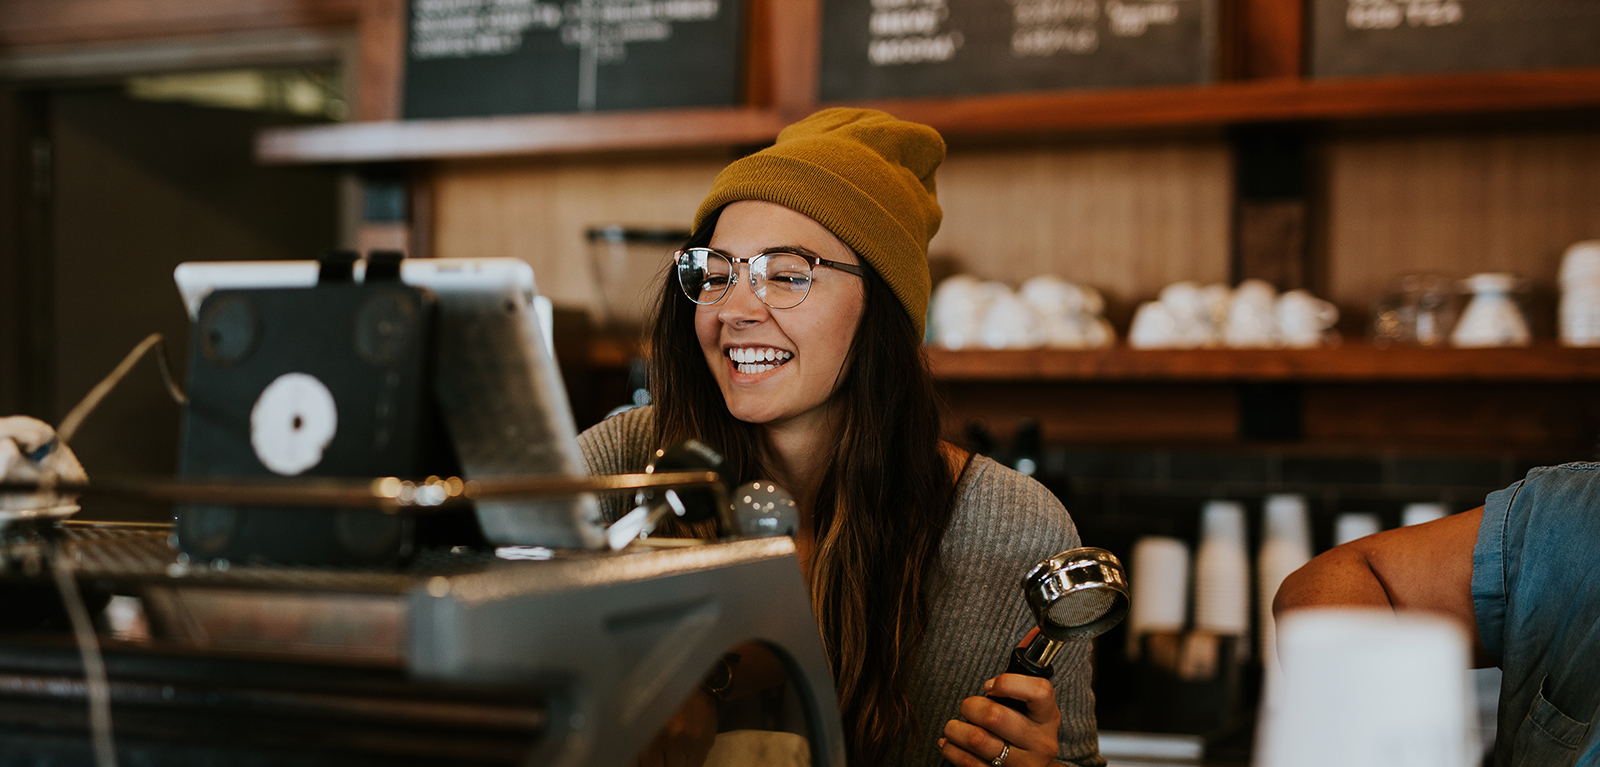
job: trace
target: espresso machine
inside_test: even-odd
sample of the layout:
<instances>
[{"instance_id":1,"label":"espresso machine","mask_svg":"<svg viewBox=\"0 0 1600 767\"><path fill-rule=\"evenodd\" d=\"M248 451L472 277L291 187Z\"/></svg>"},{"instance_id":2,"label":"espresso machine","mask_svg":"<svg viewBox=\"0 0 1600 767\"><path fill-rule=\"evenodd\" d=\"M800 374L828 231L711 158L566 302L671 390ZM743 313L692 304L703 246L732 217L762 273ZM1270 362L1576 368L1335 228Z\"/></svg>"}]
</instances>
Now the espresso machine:
<instances>
[{"instance_id":1,"label":"espresso machine","mask_svg":"<svg viewBox=\"0 0 1600 767\"><path fill-rule=\"evenodd\" d=\"M49 498L53 511L108 494L172 507L172 523L81 523L0 507L0 764L628 766L730 649L760 641L785 663L790 681L783 721L817 765L843 765L845 748L831 676L781 506L736 512L714 467L678 456L639 474L586 477L528 265L515 259L400 259L398 254L329 254L319 261L185 264L176 275L194 324L186 387L168 386L184 406L183 448L177 478L95 476L87 485L43 479L12 494ZM596 498L605 493L634 493L647 523L710 511L718 536L707 541L607 536ZM146 343L95 392L103 397L151 345Z\"/></svg>"}]
</instances>

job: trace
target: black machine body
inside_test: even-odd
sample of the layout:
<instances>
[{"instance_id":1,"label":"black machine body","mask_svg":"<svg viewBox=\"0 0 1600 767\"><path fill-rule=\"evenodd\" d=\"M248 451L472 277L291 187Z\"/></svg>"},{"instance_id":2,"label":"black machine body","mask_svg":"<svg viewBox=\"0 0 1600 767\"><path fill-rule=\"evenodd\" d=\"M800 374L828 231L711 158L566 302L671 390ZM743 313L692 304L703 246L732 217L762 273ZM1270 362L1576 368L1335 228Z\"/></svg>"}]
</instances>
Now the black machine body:
<instances>
[{"instance_id":1,"label":"black machine body","mask_svg":"<svg viewBox=\"0 0 1600 767\"><path fill-rule=\"evenodd\" d=\"M190 402L184 414L179 472L185 478L351 477L453 475L458 469L432 392L436 304L433 294L391 278L351 282L347 269L330 274L325 260L322 280L315 287L217 290L202 303L190 344L188 378ZM176 508L179 550L194 560L365 565L395 564L407 559L418 543L419 527L469 539L478 534L469 511L443 512L438 519L375 510L190 504Z\"/></svg>"}]
</instances>

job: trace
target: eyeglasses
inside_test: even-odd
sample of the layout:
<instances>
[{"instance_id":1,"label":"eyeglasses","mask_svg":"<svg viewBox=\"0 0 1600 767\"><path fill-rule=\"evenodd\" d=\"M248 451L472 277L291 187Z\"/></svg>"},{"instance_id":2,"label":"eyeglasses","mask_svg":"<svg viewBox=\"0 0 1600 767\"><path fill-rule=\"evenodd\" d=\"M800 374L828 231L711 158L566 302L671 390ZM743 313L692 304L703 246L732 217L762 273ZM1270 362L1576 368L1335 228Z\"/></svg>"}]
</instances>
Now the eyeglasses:
<instances>
[{"instance_id":1,"label":"eyeglasses","mask_svg":"<svg viewBox=\"0 0 1600 767\"><path fill-rule=\"evenodd\" d=\"M723 298L737 279L737 264L748 264L750 285L753 293L766 305L775 309L794 308L806 298L811 288L815 266L826 266L858 276L865 276L865 271L861 266L780 251L768 252L749 258L733 257L711 248L697 247L679 251L674 257L678 282L685 296L698 305L715 304Z\"/></svg>"}]
</instances>

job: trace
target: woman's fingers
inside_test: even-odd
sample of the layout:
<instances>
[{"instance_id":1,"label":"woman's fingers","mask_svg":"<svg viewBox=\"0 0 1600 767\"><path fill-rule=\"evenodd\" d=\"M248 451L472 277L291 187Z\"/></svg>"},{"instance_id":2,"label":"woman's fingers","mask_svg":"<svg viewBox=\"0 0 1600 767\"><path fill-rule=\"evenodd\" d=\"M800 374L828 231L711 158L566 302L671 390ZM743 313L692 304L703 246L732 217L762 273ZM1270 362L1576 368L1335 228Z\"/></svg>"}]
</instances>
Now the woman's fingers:
<instances>
[{"instance_id":1,"label":"woman's fingers","mask_svg":"<svg viewBox=\"0 0 1600 767\"><path fill-rule=\"evenodd\" d=\"M944 732L945 737L940 739L940 750L942 755L956 767L989 767L994 759L1002 752L1007 744L982 728L963 722L952 720L947 723ZM1019 763L1011 761L1008 755L1007 763L1013 767ZM1014 746L1013 753L1017 753Z\"/></svg>"},{"instance_id":2,"label":"woman's fingers","mask_svg":"<svg viewBox=\"0 0 1600 767\"><path fill-rule=\"evenodd\" d=\"M984 683L984 695L993 698L1007 698L1023 702L1027 708L1027 718L1036 723L1049 725L1053 732L1059 723L1060 715L1054 687L1048 679L1018 674L1003 674Z\"/></svg>"}]
</instances>

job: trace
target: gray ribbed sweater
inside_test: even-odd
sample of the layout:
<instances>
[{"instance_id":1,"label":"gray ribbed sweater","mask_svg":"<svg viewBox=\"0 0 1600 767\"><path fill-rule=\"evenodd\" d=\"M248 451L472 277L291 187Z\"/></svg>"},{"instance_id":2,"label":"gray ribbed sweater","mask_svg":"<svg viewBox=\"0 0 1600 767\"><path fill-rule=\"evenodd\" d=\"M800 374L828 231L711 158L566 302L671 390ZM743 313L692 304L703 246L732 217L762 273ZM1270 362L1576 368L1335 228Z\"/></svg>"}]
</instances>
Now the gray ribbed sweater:
<instances>
[{"instance_id":1,"label":"gray ribbed sweater","mask_svg":"<svg viewBox=\"0 0 1600 767\"><path fill-rule=\"evenodd\" d=\"M935 590L927 631L908 692L923 735L907 764L936 766L941 760L935 745L947 721L957 716L961 700L978 693L984 680L1003 672L1013 647L1034 624L1020 593L1020 578L1034 563L1080 543L1075 526L1061 503L1039 483L980 455L973 460L958 485L956 506L940 550L942 577ZM1106 763L1098 754L1088 643L1064 649L1057 659L1055 680L1062 719L1059 735L1061 761L1082 767L1098 767ZM646 407L619 414L584 432L578 441L589 473L642 472L653 451L654 408ZM609 520L623 513L624 500L617 496L603 511Z\"/></svg>"}]
</instances>

